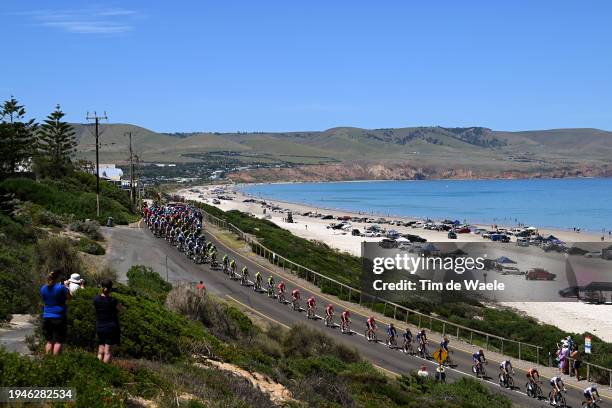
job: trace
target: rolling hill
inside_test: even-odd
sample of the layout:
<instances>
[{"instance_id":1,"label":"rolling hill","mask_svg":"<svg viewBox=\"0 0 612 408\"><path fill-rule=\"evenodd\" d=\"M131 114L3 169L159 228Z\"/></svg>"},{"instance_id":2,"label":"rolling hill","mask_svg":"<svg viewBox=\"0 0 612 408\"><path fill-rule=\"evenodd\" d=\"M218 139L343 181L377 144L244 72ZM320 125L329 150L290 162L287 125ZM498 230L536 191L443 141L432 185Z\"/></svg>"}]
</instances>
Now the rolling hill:
<instances>
[{"instance_id":1,"label":"rolling hill","mask_svg":"<svg viewBox=\"0 0 612 408\"><path fill-rule=\"evenodd\" d=\"M283 169L254 169L248 178L261 173L262 177L276 179L272 172L282 178L299 179L299 169L312 173L318 167L322 172L314 177L325 179L326 168L334 172L356 166L366 170L370 168L404 169L405 177L415 177L419 172L425 177L443 177L449 174L470 177L577 176L598 175L609 176L612 166L612 132L595 129L559 129L515 132L497 131L481 127L458 128L420 127L377 129L366 129L346 127L333 128L324 131L232 133L209 133L203 132L166 134L127 124L109 124L102 127L100 160L121 163L127 161L128 143L126 132L132 132L133 145L141 160L148 162L196 163L207 159L207 155L226 156L246 165L262 163L282 165ZM89 125L75 124L79 141L78 155L91 159L94 153L94 139ZM382 171L380 177L404 177L397 171ZM360 170L355 177L365 177ZM350 172L342 178L351 178Z\"/></svg>"}]
</instances>

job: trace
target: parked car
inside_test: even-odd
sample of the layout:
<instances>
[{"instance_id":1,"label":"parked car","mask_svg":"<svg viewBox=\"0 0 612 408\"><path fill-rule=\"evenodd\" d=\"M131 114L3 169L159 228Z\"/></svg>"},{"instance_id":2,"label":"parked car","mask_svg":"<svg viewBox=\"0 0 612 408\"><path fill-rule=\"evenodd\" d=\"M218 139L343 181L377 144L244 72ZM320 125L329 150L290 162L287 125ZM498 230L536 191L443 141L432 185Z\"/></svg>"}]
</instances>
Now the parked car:
<instances>
[{"instance_id":1,"label":"parked car","mask_svg":"<svg viewBox=\"0 0 612 408\"><path fill-rule=\"evenodd\" d=\"M360 236L361 234L360 230L358 229L353 229L351 233L352 236Z\"/></svg>"},{"instance_id":2,"label":"parked car","mask_svg":"<svg viewBox=\"0 0 612 408\"><path fill-rule=\"evenodd\" d=\"M326 220L332 219L335 218L331 215L326 215L322 217L321 218L321 219Z\"/></svg>"},{"instance_id":3,"label":"parked car","mask_svg":"<svg viewBox=\"0 0 612 408\"><path fill-rule=\"evenodd\" d=\"M523 237L519 237L518 239L517 237L517 245L523 247L527 247L530 245L529 240L529 239Z\"/></svg>"},{"instance_id":4,"label":"parked car","mask_svg":"<svg viewBox=\"0 0 612 408\"><path fill-rule=\"evenodd\" d=\"M367 231L361 235L364 237L379 237L382 235L378 232L374 231Z\"/></svg>"},{"instance_id":5,"label":"parked car","mask_svg":"<svg viewBox=\"0 0 612 408\"><path fill-rule=\"evenodd\" d=\"M456 232L461 234L466 233L470 233L471 231L469 227L465 226L456 230Z\"/></svg>"},{"instance_id":6,"label":"parked car","mask_svg":"<svg viewBox=\"0 0 612 408\"><path fill-rule=\"evenodd\" d=\"M453 231L449 231L447 236L449 240L450 239L457 239L457 234Z\"/></svg>"},{"instance_id":7,"label":"parked car","mask_svg":"<svg viewBox=\"0 0 612 408\"><path fill-rule=\"evenodd\" d=\"M526 280L546 280L551 281L555 279L556 275L545 270L541 268L535 268L528 271L525 276Z\"/></svg>"},{"instance_id":8,"label":"parked car","mask_svg":"<svg viewBox=\"0 0 612 408\"><path fill-rule=\"evenodd\" d=\"M417 235L409 234L403 234L402 237L403 237L414 243L414 242L421 243L427 242L427 239L421 237Z\"/></svg>"}]
</instances>

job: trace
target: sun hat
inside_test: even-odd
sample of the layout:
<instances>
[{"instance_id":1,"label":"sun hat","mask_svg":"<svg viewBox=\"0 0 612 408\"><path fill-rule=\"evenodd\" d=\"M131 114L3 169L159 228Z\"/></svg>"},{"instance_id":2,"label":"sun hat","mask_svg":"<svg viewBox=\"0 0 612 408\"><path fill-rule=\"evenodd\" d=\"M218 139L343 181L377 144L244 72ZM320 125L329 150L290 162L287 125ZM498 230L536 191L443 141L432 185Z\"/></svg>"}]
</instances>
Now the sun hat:
<instances>
[{"instance_id":1,"label":"sun hat","mask_svg":"<svg viewBox=\"0 0 612 408\"><path fill-rule=\"evenodd\" d=\"M69 282L77 284L81 284L82 282L82 278L81 280L80 274L76 273L72 273L70 277Z\"/></svg>"}]
</instances>

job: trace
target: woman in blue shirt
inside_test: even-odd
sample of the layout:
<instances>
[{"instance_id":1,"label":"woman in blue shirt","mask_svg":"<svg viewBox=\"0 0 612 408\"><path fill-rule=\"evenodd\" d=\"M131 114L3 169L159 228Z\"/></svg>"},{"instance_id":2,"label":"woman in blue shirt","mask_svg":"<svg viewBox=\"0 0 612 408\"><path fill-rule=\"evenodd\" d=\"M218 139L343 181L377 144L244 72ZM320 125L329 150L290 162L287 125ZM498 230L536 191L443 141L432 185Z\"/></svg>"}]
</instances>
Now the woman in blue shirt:
<instances>
[{"instance_id":1,"label":"woman in blue shirt","mask_svg":"<svg viewBox=\"0 0 612 408\"><path fill-rule=\"evenodd\" d=\"M40 288L40 293L44 304L43 313L43 321L42 328L46 342L45 351L46 354L52 353L57 356L61 353L62 345L65 342L67 329L67 308L66 301L72 298L69 289L59 281L63 272L62 268L55 268L47 275L47 283Z\"/></svg>"}]
</instances>

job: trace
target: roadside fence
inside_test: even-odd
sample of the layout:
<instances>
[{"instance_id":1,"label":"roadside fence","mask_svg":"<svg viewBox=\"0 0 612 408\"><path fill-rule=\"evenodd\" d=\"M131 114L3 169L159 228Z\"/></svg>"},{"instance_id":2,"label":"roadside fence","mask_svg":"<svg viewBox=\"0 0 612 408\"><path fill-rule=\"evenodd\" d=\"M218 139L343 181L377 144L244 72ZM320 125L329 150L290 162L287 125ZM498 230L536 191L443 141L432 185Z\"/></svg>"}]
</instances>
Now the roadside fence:
<instances>
[{"instance_id":1,"label":"roadside fence","mask_svg":"<svg viewBox=\"0 0 612 408\"><path fill-rule=\"evenodd\" d=\"M404 323L435 331L481 348L521 360L529 361L544 365L552 366L553 362L549 355L548 362L543 354L543 347L487 333L458 324L408 308L404 306L364 292L294 262L278 254L261 244L251 235L244 232L235 226L202 210L205 219L211 224L231 232L251 246L251 251L287 272L309 282L318 287L325 293L336 296L342 300L352 302L371 309L388 317ZM583 361L586 371L587 381L595 381L602 384L608 384L612 389L612 370L607 368Z\"/></svg>"}]
</instances>

